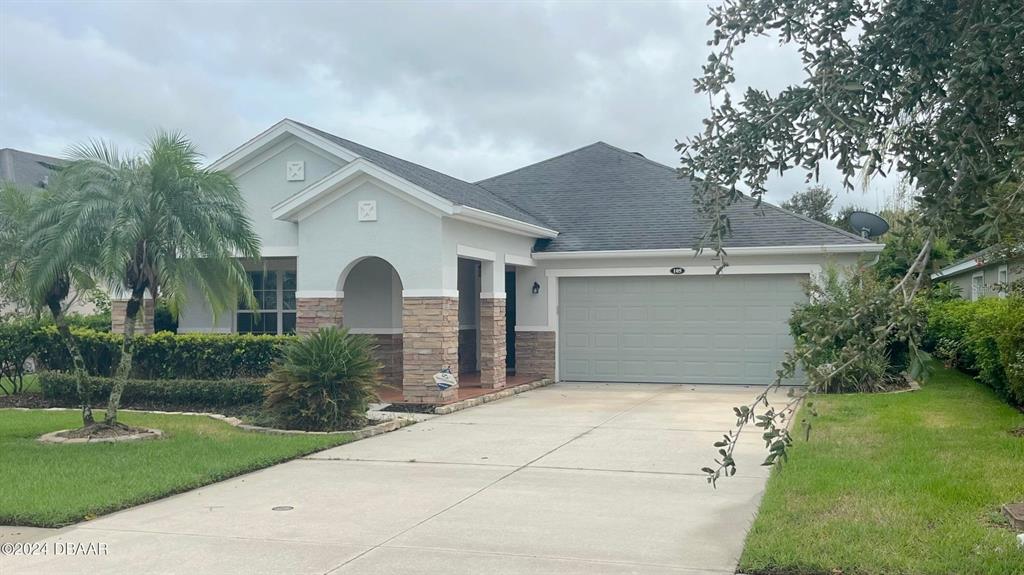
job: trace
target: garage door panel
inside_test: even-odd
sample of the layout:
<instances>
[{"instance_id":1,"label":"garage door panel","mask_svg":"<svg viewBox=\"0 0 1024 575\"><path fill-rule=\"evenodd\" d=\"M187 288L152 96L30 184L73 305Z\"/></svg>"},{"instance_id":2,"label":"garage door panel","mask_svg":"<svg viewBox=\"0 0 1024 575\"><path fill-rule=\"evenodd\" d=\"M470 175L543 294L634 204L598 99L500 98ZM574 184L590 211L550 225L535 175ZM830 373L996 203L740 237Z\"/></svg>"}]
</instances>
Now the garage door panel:
<instances>
[{"instance_id":1,"label":"garage door panel","mask_svg":"<svg viewBox=\"0 0 1024 575\"><path fill-rule=\"evenodd\" d=\"M793 346L787 323L794 304L803 300L799 276L733 276L594 278L564 278L560 280L559 360L562 378L566 380L752 384L766 383L772 377L784 353Z\"/></svg>"}]
</instances>

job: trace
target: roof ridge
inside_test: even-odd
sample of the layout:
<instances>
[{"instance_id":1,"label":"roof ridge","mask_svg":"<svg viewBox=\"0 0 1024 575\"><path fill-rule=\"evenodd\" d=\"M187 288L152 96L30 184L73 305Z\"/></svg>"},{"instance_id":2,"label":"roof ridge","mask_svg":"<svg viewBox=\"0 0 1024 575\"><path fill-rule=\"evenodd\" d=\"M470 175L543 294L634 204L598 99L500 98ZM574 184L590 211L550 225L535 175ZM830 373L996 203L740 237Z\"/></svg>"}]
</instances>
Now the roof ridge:
<instances>
[{"instance_id":1,"label":"roof ridge","mask_svg":"<svg viewBox=\"0 0 1024 575\"><path fill-rule=\"evenodd\" d=\"M478 185L484 182L506 176L530 168L553 161L588 148L596 146L601 144L608 145L602 141L598 141L563 153L505 172L497 174L493 176L474 182Z\"/></svg>"}]
</instances>

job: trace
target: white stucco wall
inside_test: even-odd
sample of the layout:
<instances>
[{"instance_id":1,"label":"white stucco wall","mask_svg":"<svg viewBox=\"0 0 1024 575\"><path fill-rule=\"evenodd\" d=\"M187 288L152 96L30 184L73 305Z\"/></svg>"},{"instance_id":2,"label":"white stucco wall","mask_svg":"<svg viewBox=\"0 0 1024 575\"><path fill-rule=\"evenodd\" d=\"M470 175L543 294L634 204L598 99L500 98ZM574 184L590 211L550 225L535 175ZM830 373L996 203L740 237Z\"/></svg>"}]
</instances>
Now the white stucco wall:
<instances>
[{"instance_id":1,"label":"white stucco wall","mask_svg":"<svg viewBox=\"0 0 1024 575\"><path fill-rule=\"evenodd\" d=\"M250 160L232 170L246 203L256 232L260 236L265 253L272 252L277 248L293 247L297 245L297 227L294 223L275 220L270 213L273 206L343 166L345 162L318 150L290 135ZM286 181L286 164L290 161L304 161L305 177L304 181Z\"/></svg>"},{"instance_id":2,"label":"white stucco wall","mask_svg":"<svg viewBox=\"0 0 1024 575\"><path fill-rule=\"evenodd\" d=\"M444 264L443 282L445 290L457 290L458 270L458 257L480 260L486 262L482 271L481 291L503 297L505 261L507 256L529 259L536 239L471 223L445 218L443 222L442 252Z\"/></svg>"},{"instance_id":3,"label":"white stucco wall","mask_svg":"<svg viewBox=\"0 0 1024 575\"><path fill-rule=\"evenodd\" d=\"M978 297L991 297L1001 295L996 286L999 284L999 269L1005 266L1007 273L1007 282L1013 282L1024 278L1024 260L1019 261L994 263L968 270L943 280L954 284L960 287L961 298L970 300L972 296L972 282L975 275L982 274L982 290Z\"/></svg>"},{"instance_id":4,"label":"white stucco wall","mask_svg":"<svg viewBox=\"0 0 1024 575\"><path fill-rule=\"evenodd\" d=\"M298 225L299 291L302 297L316 297L312 294L343 290L342 272L361 258L375 256L385 260L395 268L406 292L418 293L422 290L439 290L442 282L441 220L439 216L397 192L388 191L386 185L364 177L338 191L335 199L301 220ZM358 221L357 209L359 201L377 201L377 222Z\"/></svg>"},{"instance_id":5,"label":"white stucco wall","mask_svg":"<svg viewBox=\"0 0 1024 575\"><path fill-rule=\"evenodd\" d=\"M384 332L400 330L402 323L402 284L397 272L385 260L372 257L361 261L348 273L344 286L343 317L344 325L357 332Z\"/></svg>"}]
</instances>

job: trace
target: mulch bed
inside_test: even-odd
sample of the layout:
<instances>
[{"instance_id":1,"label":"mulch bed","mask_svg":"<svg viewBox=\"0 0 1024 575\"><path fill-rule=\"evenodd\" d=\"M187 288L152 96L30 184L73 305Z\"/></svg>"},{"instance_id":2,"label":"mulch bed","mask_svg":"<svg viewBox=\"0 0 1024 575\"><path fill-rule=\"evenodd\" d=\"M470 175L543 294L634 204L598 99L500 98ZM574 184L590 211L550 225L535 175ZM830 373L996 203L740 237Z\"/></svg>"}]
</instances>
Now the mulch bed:
<instances>
[{"instance_id":1,"label":"mulch bed","mask_svg":"<svg viewBox=\"0 0 1024 575\"><path fill-rule=\"evenodd\" d=\"M56 434L60 437L71 439L80 439L84 438L93 439L114 438L142 434L149 430L130 426L119 423L112 425L101 423L96 423L85 427L66 431Z\"/></svg>"},{"instance_id":2,"label":"mulch bed","mask_svg":"<svg viewBox=\"0 0 1024 575\"><path fill-rule=\"evenodd\" d=\"M428 404L391 404L387 407L379 411L386 412L409 413L424 414L433 414L436 407L436 405Z\"/></svg>"},{"instance_id":3,"label":"mulch bed","mask_svg":"<svg viewBox=\"0 0 1024 575\"><path fill-rule=\"evenodd\" d=\"M54 402L44 398L41 394L35 393L23 393L15 395L6 395L0 396L0 408L39 408L62 407Z\"/></svg>"}]
</instances>

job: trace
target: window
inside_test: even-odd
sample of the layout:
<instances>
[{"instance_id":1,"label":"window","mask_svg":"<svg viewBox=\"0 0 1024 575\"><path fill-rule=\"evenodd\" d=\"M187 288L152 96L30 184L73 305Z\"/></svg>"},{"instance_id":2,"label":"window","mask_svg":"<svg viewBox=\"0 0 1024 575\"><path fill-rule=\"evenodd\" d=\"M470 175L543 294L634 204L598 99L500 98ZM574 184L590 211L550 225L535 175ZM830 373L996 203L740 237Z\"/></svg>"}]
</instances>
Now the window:
<instances>
[{"instance_id":1,"label":"window","mask_svg":"<svg viewBox=\"0 0 1024 575\"><path fill-rule=\"evenodd\" d=\"M269 334L291 334L295 333L296 315L295 291L296 287L296 271L253 271L248 274L258 309L250 309L241 301L236 317L236 331L240 333Z\"/></svg>"},{"instance_id":2,"label":"window","mask_svg":"<svg viewBox=\"0 0 1024 575\"><path fill-rule=\"evenodd\" d=\"M1008 288L1008 265L1001 265L997 271L997 286L999 291L998 293L999 297L1006 297Z\"/></svg>"},{"instance_id":3,"label":"window","mask_svg":"<svg viewBox=\"0 0 1024 575\"><path fill-rule=\"evenodd\" d=\"M971 301L976 301L982 296L984 284L984 273L975 273L971 279Z\"/></svg>"}]
</instances>

